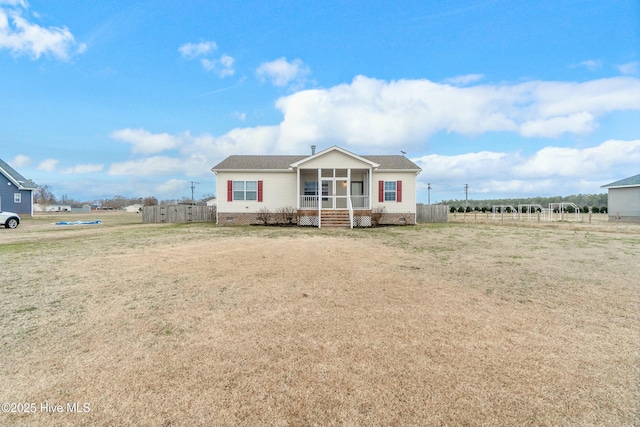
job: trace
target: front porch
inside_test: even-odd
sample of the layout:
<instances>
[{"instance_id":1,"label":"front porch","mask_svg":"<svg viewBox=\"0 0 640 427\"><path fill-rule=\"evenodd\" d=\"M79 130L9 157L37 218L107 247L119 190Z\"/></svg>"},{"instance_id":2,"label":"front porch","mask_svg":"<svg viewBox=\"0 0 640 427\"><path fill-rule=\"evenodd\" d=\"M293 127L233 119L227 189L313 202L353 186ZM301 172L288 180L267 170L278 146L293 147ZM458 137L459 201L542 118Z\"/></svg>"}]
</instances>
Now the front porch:
<instances>
[{"instance_id":1,"label":"front porch","mask_svg":"<svg viewBox=\"0 0 640 427\"><path fill-rule=\"evenodd\" d=\"M300 225L304 225L321 227L325 225L360 226L371 226L371 198L372 178L371 169L333 168L322 168L306 169L298 168L297 173L298 193L297 207ZM342 214L332 211L344 211Z\"/></svg>"},{"instance_id":2,"label":"front porch","mask_svg":"<svg viewBox=\"0 0 640 427\"><path fill-rule=\"evenodd\" d=\"M306 209L302 209L297 211L298 225L302 226L323 227L345 227L349 228L360 227L369 227L373 226L371 218L372 210L355 210L351 213L347 210L322 210L319 214L319 211L314 209L310 210Z\"/></svg>"}]
</instances>

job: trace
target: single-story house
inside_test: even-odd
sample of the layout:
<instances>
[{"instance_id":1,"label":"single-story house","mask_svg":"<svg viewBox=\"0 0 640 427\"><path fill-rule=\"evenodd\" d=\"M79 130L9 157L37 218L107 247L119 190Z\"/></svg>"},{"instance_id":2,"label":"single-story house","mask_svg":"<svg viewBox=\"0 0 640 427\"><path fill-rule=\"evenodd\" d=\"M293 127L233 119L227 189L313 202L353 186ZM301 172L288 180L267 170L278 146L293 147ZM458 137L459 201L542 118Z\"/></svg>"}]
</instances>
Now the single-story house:
<instances>
[{"instance_id":1,"label":"single-story house","mask_svg":"<svg viewBox=\"0 0 640 427\"><path fill-rule=\"evenodd\" d=\"M127 206L124 208L126 212L133 213L140 213L142 210L144 206L143 204L133 204L128 206Z\"/></svg>"},{"instance_id":2,"label":"single-story house","mask_svg":"<svg viewBox=\"0 0 640 427\"><path fill-rule=\"evenodd\" d=\"M72 212L72 206L68 204L57 204L59 203L45 204L35 203L33 210L36 212Z\"/></svg>"},{"instance_id":3,"label":"single-story house","mask_svg":"<svg viewBox=\"0 0 640 427\"><path fill-rule=\"evenodd\" d=\"M21 215L33 215L33 191L37 189L37 185L32 181L25 178L9 165L0 159L0 210L8 211L17 213Z\"/></svg>"},{"instance_id":4,"label":"single-story house","mask_svg":"<svg viewBox=\"0 0 640 427\"><path fill-rule=\"evenodd\" d=\"M354 226L369 226L376 222L383 224L416 224L416 179L422 169L403 155L358 155L336 146L317 152L312 145L311 155L231 155L211 169L217 175L217 224L253 224L260 223L261 213L268 212L275 215L279 210L295 211L298 225L319 227L329 225Z\"/></svg>"},{"instance_id":5,"label":"single-story house","mask_svg":"<svg viewBox=\"0 0 640 427\"><path fill-rule=\"evenodd\" d=\"M640 222L640 174L627 178L602 186L608 189L608 208L609 220L632 222Z\"/></svg>"}]
</instances>

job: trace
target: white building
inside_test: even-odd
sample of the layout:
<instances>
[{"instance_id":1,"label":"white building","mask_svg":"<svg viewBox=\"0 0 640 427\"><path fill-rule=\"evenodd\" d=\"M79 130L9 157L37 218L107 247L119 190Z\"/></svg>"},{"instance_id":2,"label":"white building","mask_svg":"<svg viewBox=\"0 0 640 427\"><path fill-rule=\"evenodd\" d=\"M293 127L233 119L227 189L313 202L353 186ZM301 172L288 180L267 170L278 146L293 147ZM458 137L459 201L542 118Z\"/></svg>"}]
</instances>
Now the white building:
<instances>
[{"instance_id":1,"label":"white building","mask_svg":"<svg viewBox=\"0 0 640 427\"><path fill-rule=\"evenodd\" d=\"M416 181L421 169L406 157L399 155L357 155L339 147L334 146L316 153L313 146L311 155L232 155L211 169L217 176L216 188L218 224L253 224L258 222L258 214L262 211L276 212L282 208L296 210L299 225L310 225L320 227L324 225L370 225L378 213L383 212L380 224L416 224Z\"/></svg>"},{"instance_id":2,"label":"white building","mask_svg":"<svg viewBox=\"0 0 640 427\"><path fill-rule=\"evenodd\" d=\"M627 178L602 186L608 189L608 208L609 220L632 222L640 222L640 174Z\"/></svg>"}]
</instances>

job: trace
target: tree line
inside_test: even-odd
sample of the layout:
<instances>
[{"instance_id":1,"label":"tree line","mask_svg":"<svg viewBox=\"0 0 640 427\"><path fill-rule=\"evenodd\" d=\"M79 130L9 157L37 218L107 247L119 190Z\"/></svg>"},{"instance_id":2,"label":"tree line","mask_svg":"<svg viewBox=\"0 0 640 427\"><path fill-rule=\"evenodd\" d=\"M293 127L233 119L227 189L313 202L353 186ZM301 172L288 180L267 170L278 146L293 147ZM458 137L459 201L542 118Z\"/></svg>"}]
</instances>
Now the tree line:
<instances>
[{"instance_id":1,"label":"tree line","mask_svg":"<svg viewBox=\"0 0 640 427\"><path fill-rule=\"evenodd\" d=\"M119 195L109 198L105 198L88 201L79 201L66 195L58 197L53 193L51 187L47 185L43 185L38 187L34 193L34 202L42 206L46 206L55 204L68 205L73 207L85 205L95 206L102 209L111 209L118 210L130 205L139 204L146 206L183 204L204 204L207 200L214 196L205 195L200 199L193 201L189 198L158 200L155 196L139 197L128 197Z\"/></svg>"},{"instance_id":2,"label":"tree line","mask_svg":"<svg viewBox=\"0 0 640 427\"><path fill-rule=\"evenodd\" d=\"M462 200L458 199L441 201L441 204L449 205L456 212L491 211L493 205L511 205L517 208L518 205L529 204L538 204L546 208L551 203L573 203L578 206L584 212L590 210L595 213L602 212L606 214L607 210L608 196L606 192L601 194L581 194L565 196L539 197L494 199L478 200Z\"/></svg>"}]
</instances>

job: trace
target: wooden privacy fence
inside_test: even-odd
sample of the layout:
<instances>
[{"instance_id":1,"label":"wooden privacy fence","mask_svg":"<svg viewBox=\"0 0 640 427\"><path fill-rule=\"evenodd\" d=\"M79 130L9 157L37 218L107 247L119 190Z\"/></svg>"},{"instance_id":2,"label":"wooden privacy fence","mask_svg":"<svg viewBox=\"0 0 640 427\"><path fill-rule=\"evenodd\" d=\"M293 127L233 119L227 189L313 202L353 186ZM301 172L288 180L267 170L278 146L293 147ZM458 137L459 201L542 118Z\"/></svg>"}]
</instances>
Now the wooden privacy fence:
<instances>
[{"instance_id":1,"label":"wooden privacy fence","mask_svg":"<svg viewBox=\"0 0 640 427\"><path fill-rule=\"evenodd\" d=\"M445 223L449 221L448 217L449 213L449 206L445 205L437 205L417 204L416 209L416 221L419 223L432 222Z\"/></svg>"},{"instance_id":2,"label":"wooden privacy fence","mask_svg":"<svg viewBox=\"0 0 640 427\"><path fill-rule=\"evenodd\" d=\"M143 223L179 223L202 222L215 222L216 218L216 212L215 207L208 206L188 205L171 205L167 206L145 206L142 211Z\"/></svg>"}]
</instances>

